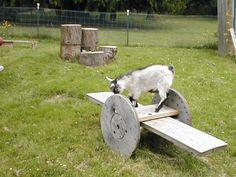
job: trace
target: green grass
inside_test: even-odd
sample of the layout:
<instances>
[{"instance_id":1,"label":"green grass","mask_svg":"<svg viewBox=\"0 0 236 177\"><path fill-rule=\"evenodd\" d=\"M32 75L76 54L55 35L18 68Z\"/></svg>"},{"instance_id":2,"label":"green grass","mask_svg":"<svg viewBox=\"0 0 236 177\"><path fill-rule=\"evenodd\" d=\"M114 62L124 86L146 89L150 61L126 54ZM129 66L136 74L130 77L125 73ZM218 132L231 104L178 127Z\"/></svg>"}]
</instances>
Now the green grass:
<instances>
[{"instance_id":1,"label":"green grass","mask_svg":"<svg viewBox=\"0 0 236 177\"><path fill-rule=\"evenodd\" d=\"M171 16L161 16L154 20L146 20L142 19L143 23L150 23L151 25L155 25L155 28L143 30L141 29L129 29L129 46L150 46L173 47L206 48L211 47L216 49L217 33L217 22L216 18L196 17L187 17L179 16L181 17ZM8 34L9 38L23 38L21 37L30 38L35 38L39 37L43 39L46 38L51 38L59 40L60 36L60 28L54 28L40 27L39 29L35 28L14 26L7 31L1 31L2 30L0 27L0 34ZM122 29L100 28L99 31L99 44L118 45L127 45L127 29Z\"/></svg>"},{"instance_id":2,"label":"green grass","mask_svg":"<svg viewBox=\"0 0 236 177\"><path fill-rule=\"evenodd\" d=\"M215 49L216 41L216 20L212 19L198 18L191 20L180 17L178 21L170 19L159 30L131 30L130 35L130 43L132 47L125 47L126 30L99 30L100 38L100 44L112 44L119 45L117 59L114 63L94 68L83 66L75 62L71 63L63 61L59 58L60 43L59 38L59 30L54 28L41 28L38 48L32 50L29 45L15 44L14 48L0 47L0 64L4 65L5 69L0 75L0 176L102 176L181 176L236 176L236 142L235 138L236 116L236 94L235 90L236 70L236 58L219 56ZM101 107L90 102L85 94L89 92L108 91L108 84L104 76L114 77L128 70L147 65L152 63L174 64L176 71L173 87L182 93L189 103L193 117L193 126L203 131L213 135L227 142L228 146L225 150L213 153L206 157L197 157L176 147L158 136L148 133L143 133L138 147L134 155L130 158L126 158L111 151L103 141L100 125L100 117ZM8 33L8 38L23 39L35 39L38 31L34 28L12 27ZM150 103L152 94L142 94L141 103Z\"/></svg>"},{"instance_id":3,"label":"green grass","mask_svg":"<svg viewBox=\"0 0 236 177\"><path fill-rule=\"evenodd\" d=\"M63 61L58 57L59 51L59 41L49 40L40 40L38 48L34 50L24 45L18 45L13 48L1 47L0 62L6 69L0 73L0 150L0 176L205 176L234 176L236 172L236 143L235 139L236 115L236 94L235 90L236 68L235 59L228 57L220 57L215 50L201 49L146 47L124 47L120 46L116 62L108 65L93 68ZM131 69L151 63L175 64L176 70L176 75L173 87L179 90L188 101L193 115L193 126L217 137L227 142L228 146L226 150L213 153L203 158L197 157L178 148L159 137L149 134L143 134L138 148L134 155L128 159L112 152L105 144L102 137L99 120L101 108L89 101L85 95L87 92L108 91L108 84L105 79L107 75L112 77ZM141 99L145 104L150 101L151 94L144 94Z\"/></svg>"}]
</instances>

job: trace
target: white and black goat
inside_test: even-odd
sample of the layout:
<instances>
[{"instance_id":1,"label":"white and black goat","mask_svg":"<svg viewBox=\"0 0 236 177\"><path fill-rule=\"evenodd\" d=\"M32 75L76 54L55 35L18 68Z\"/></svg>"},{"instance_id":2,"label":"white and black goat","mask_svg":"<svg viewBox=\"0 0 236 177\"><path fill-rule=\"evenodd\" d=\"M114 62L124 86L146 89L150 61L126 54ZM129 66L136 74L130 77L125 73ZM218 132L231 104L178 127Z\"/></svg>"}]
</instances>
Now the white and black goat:
<instances>
[{"instance_id":1,"label":"white and black goat","mask_svg":"<svg viewBox=\"0 0 236 177\"><path fill-rule=\"evenodd\" d=\"M117 77L116 79L112 79L108 77L106 77L107 80L111 82L110 88L115 94L122 93L125 89L128 90L129 94L129 98L133 105L134 104L136 108L138 106L137 102L142 92L158 92L160 96L161 99L156 108L156 112L158 112L162 107L168 95L168 92L172 84L174 76L175 71L174 70L174 66L170 65L171 66L163 65L151 65L149 66L143 67L126 73Z\"/></svg>"}]
</instances>

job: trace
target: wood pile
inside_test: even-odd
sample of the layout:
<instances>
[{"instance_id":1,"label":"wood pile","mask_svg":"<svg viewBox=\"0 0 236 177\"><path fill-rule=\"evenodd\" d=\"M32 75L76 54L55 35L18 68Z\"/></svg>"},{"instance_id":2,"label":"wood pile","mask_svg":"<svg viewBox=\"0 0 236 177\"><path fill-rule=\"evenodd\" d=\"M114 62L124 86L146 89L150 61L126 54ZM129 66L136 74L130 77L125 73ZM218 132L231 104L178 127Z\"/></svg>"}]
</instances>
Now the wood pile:
<instances>
[{"instance_id":1,"label":"wood pile","mask_svg":"<svg viewBox=\"0 0 236 177\"><path fill-rule=\"evenodd\" d=\"M97 66L105 64L115 60L115 57L117 53L117 46L98 46L98 29L96 28L82 28L81 25L77 24L65 24L61 25L61 50L60 55L62 59L65 59L70 61L74 59L78 60L79 62L80 63L89 66Z\"/></svg>"}]
</instances>

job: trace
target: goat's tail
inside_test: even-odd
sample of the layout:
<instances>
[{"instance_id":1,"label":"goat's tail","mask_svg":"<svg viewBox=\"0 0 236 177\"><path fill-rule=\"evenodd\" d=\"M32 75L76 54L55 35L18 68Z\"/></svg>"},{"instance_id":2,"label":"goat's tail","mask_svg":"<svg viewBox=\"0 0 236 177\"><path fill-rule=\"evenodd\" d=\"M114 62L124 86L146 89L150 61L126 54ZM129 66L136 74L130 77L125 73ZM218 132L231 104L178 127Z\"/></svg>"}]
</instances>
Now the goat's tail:
<instances>
[{"instance_id":1,"label":"goat's tail","mask_svg":"<svg viewBox=\"0 0 236 177\"><path fill-rule=\"evenodd\" d=\"M168 68L173 74L175 73L175 69L173 65L169 65Z\"/></svg>"}]
</instances>

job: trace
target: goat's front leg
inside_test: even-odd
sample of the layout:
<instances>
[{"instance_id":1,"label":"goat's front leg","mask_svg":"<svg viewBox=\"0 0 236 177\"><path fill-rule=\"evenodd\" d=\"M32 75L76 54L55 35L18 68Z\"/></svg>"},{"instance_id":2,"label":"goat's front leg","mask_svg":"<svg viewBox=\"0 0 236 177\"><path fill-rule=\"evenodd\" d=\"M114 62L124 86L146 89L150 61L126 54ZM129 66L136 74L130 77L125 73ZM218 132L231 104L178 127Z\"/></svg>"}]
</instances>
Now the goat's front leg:
<instances>
[{"instance_id":1,"label":"goat's front leg","mask_svg":"<svg viewBox=\"0 0 236 177\"><path fill-rule=\"evenodd\" d=\"M131 96L129 96L129 100L131 101L132 105L135 105L133 106L138 107L138 103L136 99L135 99Z\"/></svg>"}]
</instances>

